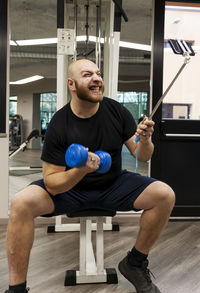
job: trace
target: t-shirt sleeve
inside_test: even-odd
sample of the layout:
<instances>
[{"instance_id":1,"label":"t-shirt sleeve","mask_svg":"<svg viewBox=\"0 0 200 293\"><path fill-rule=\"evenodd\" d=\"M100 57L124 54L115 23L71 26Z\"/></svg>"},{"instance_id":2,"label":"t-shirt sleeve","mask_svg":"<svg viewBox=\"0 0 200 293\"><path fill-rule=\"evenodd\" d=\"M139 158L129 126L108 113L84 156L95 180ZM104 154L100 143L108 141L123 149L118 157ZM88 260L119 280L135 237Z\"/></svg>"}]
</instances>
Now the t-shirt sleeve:
<instances>
[{"instance_id":1,"label":"t-shirt sleeve","mask_svg":"<svg viewBox=\"0 0 200 293\"><path fill-rule=\"evenodd\" d=\"M55 129L49 125L46 132L44 142L41 158L44 161L57 165L66 166L65 159L65 153L66 149L62 142L61 141L61 140L58 133L56 133Z\"/></svg>"},{"instance_id":2,"label":"t-shirt sleeve","mask_svg":"<svg viewBox=\"0 0 200 293\"><path fill-rule=\"evenodd\" d=\"M123 142L124 142L134 135L136 131L137 126L135 121L132 115L128 109L123 106L123 123L124 121L123 126Z\"/></svg>"}]
</instances>

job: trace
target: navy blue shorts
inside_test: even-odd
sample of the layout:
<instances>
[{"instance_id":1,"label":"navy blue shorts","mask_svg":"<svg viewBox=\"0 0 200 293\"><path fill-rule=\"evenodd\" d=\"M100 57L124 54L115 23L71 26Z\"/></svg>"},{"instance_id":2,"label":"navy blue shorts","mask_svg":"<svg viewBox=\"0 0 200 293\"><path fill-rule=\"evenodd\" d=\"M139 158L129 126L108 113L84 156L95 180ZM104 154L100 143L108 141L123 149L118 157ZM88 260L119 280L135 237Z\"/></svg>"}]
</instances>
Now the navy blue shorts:
<instances>
[{"instance_id":1,"label":"navy blue shorts","mask_svg":"<svg viewBox=\"0 0 200 293\"><path fill-rule=\"evenodd\" d=\"M53 216L65 214L72 212L88 209L100 209L116 211L130 211L132 210L139 211L133 207L134 202L136 199L147 186L156 180L156 179L144 176L124 170L118 178L107 188L103 190L89 190L79 189L75 187L68 191L57 195L52 195L48 192L54 203L55 207L54 213L42 216ZM47 191L43 181L43 179L32 182L31 184L40 186Z\"/></svg>"}]
</instances>

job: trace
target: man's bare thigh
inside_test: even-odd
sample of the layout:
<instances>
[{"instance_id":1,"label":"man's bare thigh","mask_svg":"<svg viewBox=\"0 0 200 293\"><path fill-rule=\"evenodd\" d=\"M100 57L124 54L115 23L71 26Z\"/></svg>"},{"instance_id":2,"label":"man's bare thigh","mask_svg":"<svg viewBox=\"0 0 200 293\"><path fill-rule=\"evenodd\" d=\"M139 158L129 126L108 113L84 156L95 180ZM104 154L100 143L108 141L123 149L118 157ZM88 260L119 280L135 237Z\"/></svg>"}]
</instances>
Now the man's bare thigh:
<instances>
[{"instance_id":1,"label":"man's bare thigh","mask_svg":"<svg viewBox=\"0 0 200 293\"><path fill-rule=\"evenodd\" d=\"M24 189L18 192L14 197L12 201L14 203L19 203L23 204L27 206L27 208L30 208L31 212L33 215L35 217L46 214L51 214L54 210L54 204L52 200L47 191L42 188L42 187L35 185L29 185Z\"/></svg>"}]
</instances>

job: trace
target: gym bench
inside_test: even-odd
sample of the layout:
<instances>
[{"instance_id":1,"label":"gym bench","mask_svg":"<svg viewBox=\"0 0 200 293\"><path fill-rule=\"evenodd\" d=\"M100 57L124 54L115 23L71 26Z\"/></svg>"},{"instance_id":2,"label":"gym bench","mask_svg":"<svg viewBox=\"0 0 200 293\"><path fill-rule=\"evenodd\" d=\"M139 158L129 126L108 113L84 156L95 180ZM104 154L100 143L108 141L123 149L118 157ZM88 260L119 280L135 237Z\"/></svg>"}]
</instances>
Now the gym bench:
<instances>
[{"instance_id":1,"label":"gym bench","mask_svg":"<svg viewBox=\"0 0 200 293\"><path fill-rule=\"evenodd\" d=\"M93 210L85 210L68 214L66 215L72 218L76 217L80 217L80 238L79 267L79 271L73 270L67 270L64 283L65 286L70 286L78 284L93 283L99 283L118 284L117 272L114 268L110 268L104 269L104 250L103 227L103 223L104 217L112 217L117 213L113 211L91 209ZM94 251L92 243L92 220L96 220L96 259L95 256ZM113 231L119 231L119 226L117 223L113 223Z\"/></svg>"}]
</instances>

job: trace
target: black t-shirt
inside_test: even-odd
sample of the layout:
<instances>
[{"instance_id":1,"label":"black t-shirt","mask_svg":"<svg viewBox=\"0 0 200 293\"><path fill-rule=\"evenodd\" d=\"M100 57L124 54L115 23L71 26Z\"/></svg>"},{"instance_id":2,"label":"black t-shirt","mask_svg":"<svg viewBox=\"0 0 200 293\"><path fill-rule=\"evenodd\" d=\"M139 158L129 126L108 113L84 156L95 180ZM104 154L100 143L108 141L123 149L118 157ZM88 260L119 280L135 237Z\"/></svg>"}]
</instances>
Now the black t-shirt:
<instances>
[{"instance_id":1,"label":"black t-shirt","mask_svg":"<svg viewBox=\"0 0 200 293\"><path fill-rule=\"evenodd\" d=\"M89 189L94 188L102 188L114 181L121 171L121 152L123 143L135 133L136 129L136 124L130 112L126 108L116 101L112 99L104 97L100 104L98 111L91 118L78 118L72 111L69 103L55 113L48 126L45 136L44 144L41 159L52 164L64 166L69 169L65 161L65 153L68 147L73 143L77 143L89 148L89 151L93 152L100 150L108 152L112 158L112 164L110 170L106 173L102 174L95 172L87 174L80 182L77 186Z\"/></svg>"}]
</instances>

